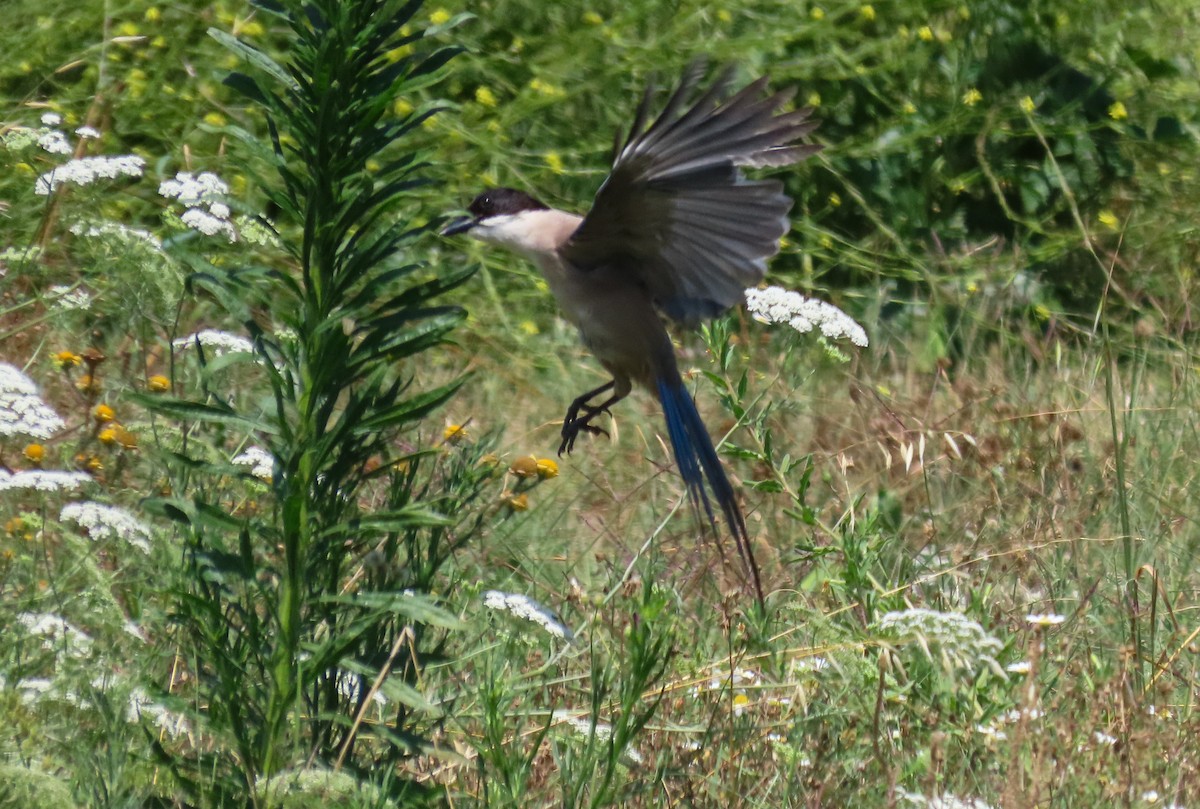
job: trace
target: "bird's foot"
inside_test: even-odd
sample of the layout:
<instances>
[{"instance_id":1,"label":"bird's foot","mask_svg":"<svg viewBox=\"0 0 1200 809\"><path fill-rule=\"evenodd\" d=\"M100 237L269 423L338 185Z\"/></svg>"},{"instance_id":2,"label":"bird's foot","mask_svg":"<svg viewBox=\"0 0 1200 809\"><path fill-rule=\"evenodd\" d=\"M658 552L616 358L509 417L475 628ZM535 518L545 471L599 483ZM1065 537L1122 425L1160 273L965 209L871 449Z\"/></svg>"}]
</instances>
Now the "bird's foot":
<instances>
[{"instance_id":1,"label":"bird's foot","mask_svg":"<svg viewBox=\"0 0 1200 809\"><path fill-rule=\"evenodd\" d=\"M558 452L560 458L565 451L568 455L572 452L576 440L580 433L584 432L594 435L610 435L604 428L591 424L592 419L603 413L611 413L606 406L593 407L577 400L572 404L563 420L562 439Z\"/></svg>"}]
</instances>

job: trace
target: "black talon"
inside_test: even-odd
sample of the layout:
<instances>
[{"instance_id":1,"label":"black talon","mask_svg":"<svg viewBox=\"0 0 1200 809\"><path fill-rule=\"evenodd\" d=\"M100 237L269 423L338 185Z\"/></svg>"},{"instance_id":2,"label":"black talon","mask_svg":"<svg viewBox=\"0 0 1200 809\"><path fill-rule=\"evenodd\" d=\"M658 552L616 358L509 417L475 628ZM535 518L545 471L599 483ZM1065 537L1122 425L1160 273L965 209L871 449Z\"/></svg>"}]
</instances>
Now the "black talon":
<instances>
[{"instance_id":1,"label":"black talon","mask_svg":"<svg viewBox=\"0 0 1200 809\"><path fill-rule=\"evenodd\" d=\"M565 451L568 455L572 452L576 440L581 431L594 435L610 435L605 429L590 423L594 418L603 413L611 414L609 407L624 397L618 396L611 397L599 405L590 404L591 399L612 389L615 384L613 380L576 398L569 407L564 418L561 432L562 440L558 452L560 458Z\"/></svg>"}]
</instances>

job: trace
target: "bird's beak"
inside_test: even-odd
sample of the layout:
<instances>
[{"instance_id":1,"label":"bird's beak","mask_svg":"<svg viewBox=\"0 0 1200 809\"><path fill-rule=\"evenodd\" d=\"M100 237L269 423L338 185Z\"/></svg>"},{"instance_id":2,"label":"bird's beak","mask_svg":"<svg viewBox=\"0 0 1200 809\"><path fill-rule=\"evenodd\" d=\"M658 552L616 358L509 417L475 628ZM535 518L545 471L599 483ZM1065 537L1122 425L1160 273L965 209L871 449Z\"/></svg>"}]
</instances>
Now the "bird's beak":
<instances>
[{"instance_id":1,"label":"bird's beak","mask_svg":"<svg viewBox=\"0 0 1200 809\"><path fill-rule=\"evenodd\" d=\"M471 217L460 217L453 220L444 228L440 231L442 236L451 236L461 234L467 232L477 224L476 220Z\"/></svg>"}]
</instances>

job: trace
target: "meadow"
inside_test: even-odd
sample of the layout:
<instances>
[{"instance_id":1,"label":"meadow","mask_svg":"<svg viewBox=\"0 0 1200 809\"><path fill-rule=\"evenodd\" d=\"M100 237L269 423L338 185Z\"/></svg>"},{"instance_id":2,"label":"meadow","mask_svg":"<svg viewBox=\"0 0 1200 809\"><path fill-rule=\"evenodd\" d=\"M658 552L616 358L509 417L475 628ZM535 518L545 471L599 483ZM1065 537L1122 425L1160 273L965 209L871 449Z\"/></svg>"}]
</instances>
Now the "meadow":
<instances>
[{"instance_id":1,"label":"meadow","mask_svg":"<svg viewBox=\"0 0 1200 809\"><path fill-rule=\"evenodd\" d=\"M1200 347L1196 340L1200 14L1190 2L790 2L403 3L385 0L6 2L0 53L0 809L83 807L911 807L1200 807L1200 432ZM655 398L637 391L568 455L557 456L562 413L575 396L606 381L531 265L437 230L485 186L519 186L556 206L583 211L609 168L613 143L649 82L669 87L696 56L734 67L740 84L764 75L814 111L822 152L779 175L797 205L767 283L835 306L863 327L868 345L735 309L699 330L674 334L682 369L740 495L767 596L758 606L727 539L690 511Z\"/></svg>"}]
</instances>

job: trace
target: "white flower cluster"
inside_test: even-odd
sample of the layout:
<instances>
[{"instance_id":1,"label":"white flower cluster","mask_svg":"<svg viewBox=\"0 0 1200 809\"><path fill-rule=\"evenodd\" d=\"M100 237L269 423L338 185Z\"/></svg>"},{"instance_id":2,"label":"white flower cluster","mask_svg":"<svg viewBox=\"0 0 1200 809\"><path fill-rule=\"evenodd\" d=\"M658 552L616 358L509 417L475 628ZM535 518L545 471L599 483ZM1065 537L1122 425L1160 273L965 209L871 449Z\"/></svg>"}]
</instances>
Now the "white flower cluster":
<instances>
[{"instance_id":1,"label":"white flower cluster","mask_svg":"<svg viewBox=\"0 0 1200 809\"><path fill-rule=\"evenodd\" d=\"M48 195L64 184L85 186L99 179L114 179L121 176L140 177L144 173L145 159L135 155L121 156L89 156L70 160L58 167L41 175L35 183L35 193L42 196Z\"/></svg>"},{"instance_id":2,"label":"white flower cluster","mask_svg":"<svg viewBox=\"0 0 1200 809\"><path fill-rule=\"evenodd\" d=\"M101 133L93 127L84 125L86 126L81 126L75 130L75 134L82 139L97 139L101 137Z\"/></svg>"},{"instance_id":3,"label":"white flower cluster","mask_svg":"<svg viewBox=\"0 0 1200 809\"><path fill-rule=\"evenodd\" d=\"M552 721L556 724L561 724L569 727L576 733L586 738L594 737L601 741L608 741L612 736L613 730L610 724L598 722L593 727L590 719L573 711L564 709L556 709L552 714ZM624 755L637 764L643 763L643 756L635 749L631 747L623 751Z\"/></svg>"},{"instance_id":4,"label":"white flower cluster","mask_svg":"<svg viewBox=\"0 0 1200 809\"><path fill-rule=\"evenodd\" d=\"M151 530L127 510L94 502L77 502L66 505L61 512L59 520L73 522L85 529L93 540L104 539L119 539L148 554L150 549Z\"/></svg>"},{"instance_id":5,"label":"white flower cluster","mask_svg":"<svg viewBox=\"0 0 1200 809\"><path fill-rule=\"evenodd\" d=\"M182 350L193 348L198 342L204 350L210 352L214 356L221 356L226 353L253 353L253 344L246 338L226 332L209 329L194 333L183 338L176 339L172 344L175 349Z\"/></svg>"},{"instance_id":6,"label":"white flower cluster","mask_svg":"<svg viewBox=\"0 0 1200 809\"><path fill-rule=\"evenodd\" d=\"M910 806L921 807L928 809L993 809L989 804L979 798L960 798L950 793L945 793L928 797L918 793L908 792L902 789L897 792L898 798Z\"/></svg>"},{"instance_id":7,"label":"white flower cluster","mask_svg":"<svg viewBox=\"0 0 1200 809\"><path fill-rule=\"evenodd\" d=\"M826 338L833 339L847 338L856 345L864 348L868 346L868 336L861 326L838 308L825 302L807 298L796 292L772 286L764 289L749 289L745 291L747 309L755 319L768 324L785 323L801 333L809 333L816 327Z\"/></svg>"},{"instance_id":8,"label":"white flower cluster","mask_svg":"<svg viewBox=\"0 0 1200 809\"><path fill-rule=\"evenodd\" d=\"M1059 625L1065 622L1066 617L1059 614L1029 614L1024 618L1029 624L1037 628L1045 628Z\"/></svg>"},{"instance_id":9,"label":"white flower cluster","mask_svg":"<svg viewBox=\"0 0 1200 809\"><path fill-rule=\"evenodd\" d=\"M30 490L47 492L72 491L84 484L93 482L93 477L83 472L56 470L24 470L12 474L0 469L0 491L21 490Z\"/></svg>"},{"instance_id":10,"label":"white flower cluster","mask_svg":"<svg viewBox=\"0 0 1200 809\"><path fill-rule=\"evenodd\" d=\"M175 200L186 208L180 219L189 227L206 235L223 235L231 242L237 241L237 231L229 218L231 212L226 202L228 187L216 174L205 172L195 175L189 172L179 172L174 179L163 180L159 188L159 194L165 198Z\"/></svg>"},{"instance_id":11,"label":"white flower cluster","mask_svg":"<svg viewBox=\"0 0 1200 809\"><path fill-rule=\"evenodd\" d=\"M938 645L944 661L952 668L963 668L975 671L982 662L1000 673L1000 668L993 655L1003 648L1002 642L992 636L978 623L960 613L952 612L939 612L922 608L915 608L887 613L878 620L877 625L881 631L899 641L916 641L931 656L930 644Z\"/></svg>"},{"instance_id":12,"label":"white flower cluster","mask_svg":"<svg viewBox=\"0 0 1200 809\"><path fill-rule=\"evenodd\" d=\"M551 635L570 642L574 641L574 635L552 611L527 596L520 594L512 594L491 590L484 593L484 606L489 609L507 612L519 618L535 623Z\"/></svg>"},{"instance_id":13,"label":"white flower cluster","mask_svg":"<svg viewBox=\"0 0 1200 809\"><path fill-rule=\"evenodd\" d=\"M254 476L268 482L273 481L274 458L267 450L257 446L250 446L231 460L233 464L252 467L249 472Z\"/></svg>"},{"instance_id":14,"label":"white flower cluster","mask_svg":"<svg viewBox=\"0 0 1200 809\"><path fill-rule=\"evenodd\" d=\"M34 382L15 366L0 362L0 436L21 435L45 440L64 427L65 423L41 398Z\"/></svg>"},{"instance_id":15,"label":"white flower cluster","mask_svg":"<svg viewBox=\"0 0 1200 809\"><path fill-rule=\"evenodd\" d=\"M17 614L17 622L23 626L28 634L41 637L43 649L54 651L61 645L67 654L73 657L82 657L87 655L92 645L92 639L87 635L73 626L60 615L47 613L26 613Z\"/></svg>"},{"instance_id":16,"label":"white flower cluster","mask_svg":"<svg viewBox=\"0 0 1200 809\"><path fill-rule=\"evenodd\" d=\"M131 724L139 722L143 718L149 718L155 726L174 739L191 733L191 727L186 717L170 710L161 704L153 701L144 689L136 687L130 694L126 717L126 721Z\"/></svg>"},{"instance_id":17,"label":"white flower cluster","mask_svg":"<svg viewBox=\"0 0 1200 809\"><path fill-rule=\"evenodd\" d=\"M65 136L61 131L54 129L48 129L41 132L38 137L38 145L47 153L64 155L72 153L71 147Z\"/></svg>"},{"instance_id":18,"label":"white flower cluster","mask_svg":"<svg viewBox=\"0 0 1200 809\"><path fill-rule=\"evenodd\" d=\"M85 311L90 309L93 301L91 294L82 288L63 285L55 285L50 287L49 292L52 297L51 302L56 309L67 311Z\"/></svg>"},{"instance_id":19,"label":"white flower cluster","mask_svg":"<svg viewBox=\"0 0 1200 809\"><path fill-rule=\"evenodd\" d=\"M71 233L78 236L93 237L104 237L111 236L122 242L135 243L144 243L157 250L162 248L161 241L155 236L146 230L134 228L114 222L106 222L102 221L94 223L74 223L69 229Z\"/></svg>"}]
</instances>

